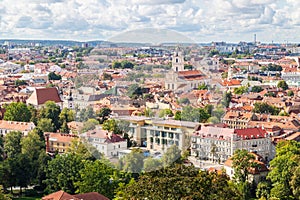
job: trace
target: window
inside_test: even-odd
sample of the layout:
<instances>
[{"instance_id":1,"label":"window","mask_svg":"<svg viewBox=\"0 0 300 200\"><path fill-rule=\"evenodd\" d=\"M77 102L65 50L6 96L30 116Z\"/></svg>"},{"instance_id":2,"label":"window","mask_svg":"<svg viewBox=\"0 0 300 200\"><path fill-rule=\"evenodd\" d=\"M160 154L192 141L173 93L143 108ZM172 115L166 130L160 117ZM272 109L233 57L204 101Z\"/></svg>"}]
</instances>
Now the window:
<instances>
[{"instance_id":1,"label":"window","mask_svg":"<svg viewBox=\"0 0 300 200\"><path fill-rule=\"evenodd\" d=\"M120 145L118 145L118 148L120 148Z\"/></svg>"},{"instance_id":2,"label":"window","mask_svg":"<svg viewBox=\"0 0 300 200\"><path fill-rule=\"evenodd\" d=\"M169 138L172 138L173 140L174 134L173 133L169 133Z\"/></svg>"}]
</instances>

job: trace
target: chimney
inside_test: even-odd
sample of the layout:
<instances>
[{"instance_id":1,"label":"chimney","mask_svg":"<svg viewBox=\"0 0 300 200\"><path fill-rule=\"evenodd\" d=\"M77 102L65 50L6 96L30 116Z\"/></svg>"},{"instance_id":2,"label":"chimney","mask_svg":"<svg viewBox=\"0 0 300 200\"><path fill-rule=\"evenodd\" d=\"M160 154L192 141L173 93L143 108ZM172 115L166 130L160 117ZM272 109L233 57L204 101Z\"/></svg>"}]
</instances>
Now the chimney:
<instances>
[{"instance_id":1,"label":"chimney","mask_svg":"<svg viewBox=\"0 0 300 200\"><path fill-rule=\"evenodd\" d=\"M50 152L50 144L49 139L50 133L46 133L44 134L46 141L46 152Z\"/></svg>"}]
</instances>

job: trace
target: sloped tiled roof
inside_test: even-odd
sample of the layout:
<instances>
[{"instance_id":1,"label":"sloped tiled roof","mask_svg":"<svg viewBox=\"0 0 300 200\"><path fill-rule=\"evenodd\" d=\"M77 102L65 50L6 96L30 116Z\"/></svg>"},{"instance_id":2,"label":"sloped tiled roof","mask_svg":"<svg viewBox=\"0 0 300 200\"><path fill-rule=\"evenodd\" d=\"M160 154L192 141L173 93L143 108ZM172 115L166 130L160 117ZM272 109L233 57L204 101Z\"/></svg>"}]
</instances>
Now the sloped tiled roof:
<instances>
[{"instance_id":1,"label":"sloped tiled roof","mask_svg":"<svg viewBox=\"0 0 300 200\"><path fill-rule=\"evenodd\" d=\"M245 129L235 129L234 132L243 139L250 139L261 138L265 138L267 133L267 131L262 129L263 128L247 128Z\"/></svg>"},{"instance_id":2,"label":"sloped tiled roof","mask_svg":"<svg viewBox=\"0 0 300 200\"><path fill-rule=\"evenodd\" d=\"M82 200L78 198L76 198L76 197L65 192L61 190L61 191L56 192L48 195L42 198L42 200Z\"/></svg>"},{"instance_id":3,"label":"sloped tiled roof","mask_svg":"<svg viewBox=\"0 0 300 200\"><path fill-rule=\"evenodd\" d=\"M29 98L28 97L27 103L34 105L41 105L48 101L55 101L53 102L58 103L62 102L62 101L58 93L58 92L57 88L53 87L54 88L36 88L35 90Z\"/></svg>"}]
</instances>

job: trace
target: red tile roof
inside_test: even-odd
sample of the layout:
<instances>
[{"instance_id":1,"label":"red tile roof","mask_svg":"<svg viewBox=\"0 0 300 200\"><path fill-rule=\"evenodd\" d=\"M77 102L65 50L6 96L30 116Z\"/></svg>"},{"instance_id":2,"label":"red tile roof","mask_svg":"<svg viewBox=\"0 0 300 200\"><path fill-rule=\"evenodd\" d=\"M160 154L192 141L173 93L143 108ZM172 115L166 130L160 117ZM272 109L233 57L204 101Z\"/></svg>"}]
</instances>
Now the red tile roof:
<instances>
[{"instance_id":1,"label":"red tile roof","mask_svg":"<svg viewBox=\"0 0 300 200\"><path fill-rule=\"evenodd\" d=\"M49 132L45 132L45 136L48 136L51 141L61 142L66 143L71 143L71 141L79 137L76 135L71 134L55 133Z\"/></svg>"},{"instance_id":2,"label":"red tile roof","mask_svg":"<svg viewBox=\"0 0 300 200\"><path fill-rule=\"evenodd\" d=\"M36 88L35 90L29 98L28 97L27 103L29 103L33 105L41 105L48 101L55 101L53 102L58 103L62 102L62 101L58 93L58 92L57 88L53 87L54 88Z\"/></svg>"},{"instance_id":3,"label":"red tile roof","mask_svg":"<svg viewBox=\"0 0 300 200\"><path fill-rule=\"evenodd\" d=\"M234 131L237 135L243 139L250 139L265 138L267 134L267 131L261 128L248 128L244 129L235 129Z\"/></svg>"},{"instance_id":4,"label":"red tile roof","mask_svg":"<svg viewBox=\"0 0 300 200\"><path fill-rule=\"evenodd\" d=\"M42 200L82 200L80 199L75 197L61 190L61 191L56 192L48 195L42 198Z\"/></svg>"}]
</instances>

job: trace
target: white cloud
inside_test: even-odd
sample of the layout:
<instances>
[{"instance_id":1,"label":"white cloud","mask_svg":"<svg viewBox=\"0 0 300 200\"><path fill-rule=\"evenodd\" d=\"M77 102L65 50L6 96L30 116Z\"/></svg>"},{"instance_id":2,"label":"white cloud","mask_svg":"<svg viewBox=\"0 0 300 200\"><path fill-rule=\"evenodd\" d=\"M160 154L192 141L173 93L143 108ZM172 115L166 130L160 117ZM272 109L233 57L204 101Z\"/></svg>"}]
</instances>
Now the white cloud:
<instances>
[{"instance_id":1,"label":"white cloud","mask_svg":"<svg viewBox=\"0 0 300 200\"><path fill-rule=\"evenodd\" d=\"M196 41L205 42L221 40L237 41L244 40L252 40L253 34L258 33L258 39L267 41L276 40L280 41L286 37L297 39L293 36L300 33L300 12L295 8L300 6L300 1L296 0L121 0L49 0L45 1L41 0L15 0L13 4L10 0L4 0L0 2L0 19L1 37L18 38L29 38L33 37L41 39L45 37L53 39L58 38L79 39L83 40L92 39L106 39L123 31L133 30L139 28L151 27L156 28L166 28L181 32Z\"/></svg>"}]
</instances>

